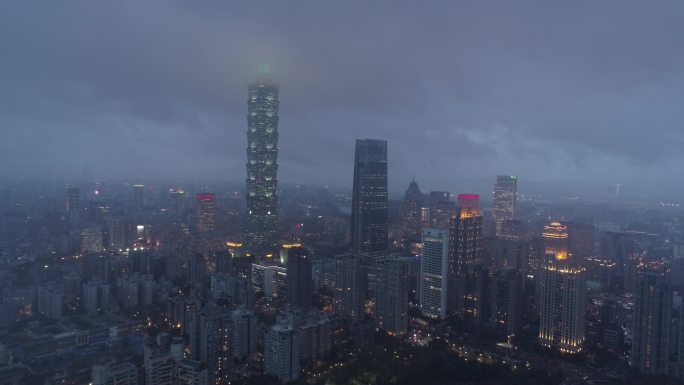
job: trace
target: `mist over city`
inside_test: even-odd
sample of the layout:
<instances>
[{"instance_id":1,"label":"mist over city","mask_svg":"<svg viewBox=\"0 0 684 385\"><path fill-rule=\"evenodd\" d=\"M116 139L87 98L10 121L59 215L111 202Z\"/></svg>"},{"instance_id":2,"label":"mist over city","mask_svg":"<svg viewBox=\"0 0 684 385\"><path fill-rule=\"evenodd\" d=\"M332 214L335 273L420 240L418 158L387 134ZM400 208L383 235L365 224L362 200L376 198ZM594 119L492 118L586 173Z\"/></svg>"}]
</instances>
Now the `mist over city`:
<instances>
[{"instance_id":1,"label":"mist over city","mask_svg":"<svg viewBox=\"0 0 684 385\"><path fill-rule=\"evenodd\" d=\"M673 1L504 1L188 2L169 0L99 2L72 0L56 2L7 0L0 6L0 384L185 385L517 384L552 385L681 384L684 379L684 142L684 94L684 3Z\"/></svg>"}]
</instances>

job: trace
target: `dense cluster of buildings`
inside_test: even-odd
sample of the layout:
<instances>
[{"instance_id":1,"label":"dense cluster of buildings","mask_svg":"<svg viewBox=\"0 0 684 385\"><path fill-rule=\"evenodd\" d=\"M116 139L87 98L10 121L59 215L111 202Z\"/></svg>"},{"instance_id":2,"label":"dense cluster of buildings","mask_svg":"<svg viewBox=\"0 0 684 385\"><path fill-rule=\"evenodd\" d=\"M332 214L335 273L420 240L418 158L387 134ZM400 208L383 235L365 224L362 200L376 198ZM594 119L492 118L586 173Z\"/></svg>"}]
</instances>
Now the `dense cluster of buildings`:
<instances>
[{"instance_id":1,"label":"dense cluster of buildings","mask_svg":"<svg viewBox=\"0 0 684 385\"><path fill-rule=\"evenodd\" d=\"M384 140L356 139L352 195L278 186L278 86L268 76L248 86L246 193L194 185L153 187L137 183L117 189L88 179L60 191L64 208L55 214L54 202L19 200L1 203L0 209L10 214L0 228L0 377L64 384L237 384L252 376L268 375L284 384L311 375L343 353L350 356L372 343L376 331L402 339L422 332L430 338L459 330L485 330L510 346L581 357L588 351L606 351L642 372L684 378L684 308L679 293L684 287L684 243L676 236L683 227L668 221L659 234L611 223L613 213L580 213L520 200L517 175L498 175L490 201L470 192L454 196L444 191L422 192L415 179L411 181L398 210L392 211L388 190L388 143Z\"/></svg>"}]
</instances>

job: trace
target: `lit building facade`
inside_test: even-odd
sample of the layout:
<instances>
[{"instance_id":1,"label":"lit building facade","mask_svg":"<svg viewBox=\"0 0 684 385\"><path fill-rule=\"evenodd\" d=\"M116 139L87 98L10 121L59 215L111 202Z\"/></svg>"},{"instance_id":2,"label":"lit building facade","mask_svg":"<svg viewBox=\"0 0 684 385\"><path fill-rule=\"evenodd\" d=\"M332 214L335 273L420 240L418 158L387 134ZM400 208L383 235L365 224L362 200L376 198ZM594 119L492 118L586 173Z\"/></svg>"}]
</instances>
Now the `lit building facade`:
<instances>
[{"instance_id":1,"label":"lit building facade","mask_svg":"<svg viewBox=\"0 0 684 385\"><path fill-rule=\"evenodd\" d=\"M197 232L210 232L215 230L216 204L216 198L214 194L210 193L199 193L196 195L197 223Z\"/></svg>"},{"instance_id":2,"label":"lit building facade","mask_svg":"<svg viewBox=\"0 0 684 385\"><path fill-rule=\"evenodd\" d=\"M494 197L492 214L494 218L496 229L496 235L501 237L503 222L515 219L517 204L517 187L518 177L513 175L498 175L496 184L495 184L493 193Z\"/></svg>"},{"instance_id":3,"label":"lit building facade","mask_svg":"<svg viewBox=\"0 0 684 385\"><path fill-rule=\"evenodd\" d=\"M277 182L278 128L279 86L267 78L248 85L248 123L247 138L248 142L247 151L247 177L246 181L247 189L247 211L244 238L246 253L260 258L274 252L278 245L277 230L278 225L277 206Z\"/></svg>"},{"instance_id":4,"label":"lit building facade","mask_svg":"<svg viewBox=\"0 0 684 385\"><path fill-rule=\"evenodd\" d=\"M545 253L549 256L547 261L541 265L538 283L540 318L539 342L542 346L553 349L565 354L577 354L583 350L585 339L586 272L584 268L572 263L568 258L567 247L567 230L556 221L544 229Z\"/></svg>"},{"instance_id":5,"label":"lit building facade","mask_svg":"<svg viewBox=\"0 0 684 385\"><path fill-rule=\"evenodd\" d=\"M364 294L363 283L364 277L361 266L361 257L352 253L335 256L334 309L335 313L347 319L353 324L357 323L363 319L363 310Z\"/></svg>"},{"instance_id":6,"label":"lit building facade","mask_svg":"<svg viewBox=\"0 0 684 385\"><path fill-rule=\"evenodd\" d=\"M420 306L424 315L436 319L441 319L446 318L448 270L449 242L449 236L448 231L435 229L427 229L423 231L422 240L422 248L420 278Z\"/></svg>"},{"instance_id":7,"label":"lit building facade","mask_svg":"<svg viewBox=\"0 0 684 385\"><path fill-rule=\"evenodd\" d=\"M447 281L447 312L462 315L464 311L465 287L465 280L468 266L482 261L483 255L483 218L479 211L479 195L469 194L463 194L458 196L459 213L451 217L449 232L449 249Z\"/></svg>"}]
</instances>

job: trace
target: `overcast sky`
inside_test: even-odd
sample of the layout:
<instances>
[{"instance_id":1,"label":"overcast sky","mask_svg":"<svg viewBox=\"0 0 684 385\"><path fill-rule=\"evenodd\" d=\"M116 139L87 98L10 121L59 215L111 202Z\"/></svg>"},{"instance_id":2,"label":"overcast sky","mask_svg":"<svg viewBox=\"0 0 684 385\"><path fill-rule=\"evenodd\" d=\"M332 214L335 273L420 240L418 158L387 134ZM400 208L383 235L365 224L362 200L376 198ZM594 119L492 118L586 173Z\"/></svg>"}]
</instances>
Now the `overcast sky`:
<instances>
[{"instance_id":1,"label":"overcast sky","mask_svg":"<svg viewBox=\"0 0 684 385\"><path fill-rule=\"evenodd\" d=\"M196 177L241 181L245 176L247 83L256 78L260 64L267 62L281 87L279 175L280 181L343 185L351 184L354 138L367 137L389 140L390 187L403 190L414 175L424 189L452 189L456 180L512 173L528 181L576 180L604 185L641 182L653 189L684 186L684 1L340 1L336 2L258 1L47 1L2 0L0 12L0 176L74 176L87 164L96 177Z\"/></svg>"}]
</instances>

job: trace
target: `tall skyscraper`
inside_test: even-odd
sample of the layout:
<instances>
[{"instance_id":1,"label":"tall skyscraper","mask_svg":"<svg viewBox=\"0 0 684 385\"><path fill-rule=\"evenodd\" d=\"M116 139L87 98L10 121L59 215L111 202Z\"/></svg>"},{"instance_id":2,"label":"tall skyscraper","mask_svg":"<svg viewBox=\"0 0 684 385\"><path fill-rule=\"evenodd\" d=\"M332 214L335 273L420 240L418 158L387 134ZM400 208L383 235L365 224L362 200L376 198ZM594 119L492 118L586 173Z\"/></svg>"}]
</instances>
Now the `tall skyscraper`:
<instances>
[{"instance_id":1,"label":"tall skyscraper","mask_svg":"<svg viewBox=\"0 0 684 385\"><path fill-rule=\"evenodd\" d=\"M540 319L539 342L542 346L554 349L566 354L575 354L582 351L585 339L585 308L586 278L585 269L577 265L568 257L567 248L567 230L557 222L553 222L550 226L546 226L544 231L545 249L547 260L542 263L539 280L539 299Z\"/></svg>"},{"instance_id":2,"label":"tall skyscraper","mask_svg":"<svg viewBox=\"0 0 684 385\"><path fill-rule=\"evenodd\" d=\"M144 185L140 184L135 184L137 185L133 185L133 196L132 200L134 209L137 210L141 210L144 206Z\"/></svg>"},{"instance_id":3,"label":"tall skyscraper","mask_svg":"<svg viewBox=\"0 0 684 385\"><path fill-rule=\"evenodd\" d=\"M388 252L388 240L389 224L388 220L387 169L387 142L382 140L362 139L357 139L355 153L351 224L351 245L353 250L368 261L386 256Z\"/></svg>"},{"instance_id":4,"label":"tall skyscraper","mask_svg":"<svg viewBox=\"0 0 684 385\"><path fill-rule=\"evenodd\" d=\"M265 75L263 79L249 85L248 90L248 95L247 166L247 213L244 236L245 248L248 254L259 258L274 252L278 245L277 232L277 178L278 128L279 86Z\"/></svg>"},{"instance_id":5,"label":"tall skyscraper","mask_svg":"<svg viewBox=\"0 0 684 385\"><path fill-rule=\"evenodd\" d=\"M408 319L408 261L401 257L388 256L374 261L376 276L375 288L376 292L375 312L374 314L376 326L380 329L384 330L390 334L400 336L407 331Z\"/></svg>"},{"instance_id":6,"label":"tall skyscraper","mask_svg":"<svg viewBox=\"0 0 684 385\"><path fill-rule=\"evenodd\" d=\"M639 371L649 374L668 374L670 353L674 346L674 336L671 332L673 293L668 279L669 267L655 263L643 267L637 274L636 290L634 299L633 338L632 350L633 364Z\"/></svg>"},{"instance_id":7,"label":"tall skyscraper","mask_svg":"<svg viewBox=\"0 0 684 385\"><path fill-rule=\"evenodd\" d=\"M172 212L178 217L179 217L183 214L184 204L186 194L184 190L179 188L180 189L173 189L169 191L170 199L170 207Z\"/></svg>"},{"instance_id":8,"label":"tall skyscraper","mask_svg":"<svg viewBox=\"0 0 684 385\"><path fill-rule=\"evenodd\" d=\"M441 319L446 318L448 270L449 240L448 231L435 229L424 229L422 237L422 249L420 279L419 283L420 287L420 306L424 315L432 318Z\"/></svg>"},{"instance_id":9,"label":"tall skyscraper","mask_svg":"<svg viewBox=\"0 0 684 385\"><path fill-rule=\"evenodd\" d=\"M406 190L402 210L404 234L409 240L417 240L421 233L421 220L422 198L422 193L414 178L409 185L408 189Z\"/></svg>"},{"instance_id":10,"label":"tall skyscraper","mask_svg":"<svg viewBox=\"0 0 684 385\"><path fill-rule=\"evenodd\" d=\"M80 209L81 211L80 202L80 189L77 187L71 187L66 190L65 199L65 205L66 217L68 221L74 221L79 219Z\"/></svg>"},{"instance_id":11,"label":"tall skyscraper","mask_svg":"<svg viewBox=\"0 0 684 385\"><path fill-rule=\"evenodd\" d=\"M334 308L335 313L346 318L355 324L363 319L363 310L364 294L363 283L364 277L361 265L361 257L355 254L351 253L334 256L336 264L335 269Z\"/></svg>"},{"instance_id":12,"label":"tall skyscraper","mask_svg":"<svg viewBox=\"0 0 684 385\"><path fill-rule=\"evenodd\" d=\"M513 267L506 267L496 272L491 286L491 315L493 323L498 329L506 331L507 335L511 335L517 333L521 326L522 309L523 279L517 270Z\"/></svg>"},{"instance_id":13,"label":"tall skyscraper","mask_svg":"<svg viewBox=\"0 0 684 385\"><path fill-rule=\"evenodd\" d=\"M312 263L308 251L299 244L292 244L290 245L284 245L287 251L286 301L292 305L306 310L311 307L313 292Z\"/></svg>"},{"instance_id":14,"label":"tall skyscraper","mask_svg":"<svg viewBox=\"0 0 684 385\"><path fill-rule=\"evenodd\" d=\"M447 229L449 226L451 216L457 210L450 198L449 192L439 191L430 191L430 206L429 213L430 227L440 229Z\"/></svg>"},{"instance_id":15,"label":"tall skyscraper","mask_svg":"<svg viewBox=\"0 0 684 385\"><path fill-rule=\"evenodd\" d=\"M211 193L200 193L196 195L197 221L197 232L210 232L215 230L216 201L215 195Z\"/></svg>"},{"instance_id":16,"label":"tall skyscraper","mask_svg":"<svg viewBox=\"0 0 684 385\"><path fill-rule=\"evenodd\" d=\"M496 227L496 235L500 237L502 228L503 222L515 219L517 202L517 176L511 175L497 175L497 181L494 187L494 200L493 215Z\"/></svg>"},{"instance_id":17,"label":"tall skyscraper","mask_svg":"<svg viewBox=\"0 0 684 385\"><path fill-rule=\"evenodd\" d=\"M468 266L482 261L483 255L483 219L479 211L479 195L467 194L458 195L458 207L459 213L451 217L449 232L449 255L447 279L447 312L462 315L464 311L465 287L465 280Z\"/></svg>"}]
</instances>

